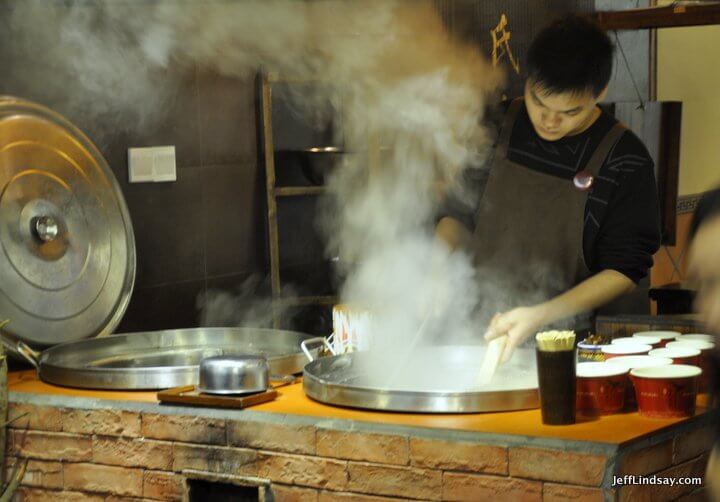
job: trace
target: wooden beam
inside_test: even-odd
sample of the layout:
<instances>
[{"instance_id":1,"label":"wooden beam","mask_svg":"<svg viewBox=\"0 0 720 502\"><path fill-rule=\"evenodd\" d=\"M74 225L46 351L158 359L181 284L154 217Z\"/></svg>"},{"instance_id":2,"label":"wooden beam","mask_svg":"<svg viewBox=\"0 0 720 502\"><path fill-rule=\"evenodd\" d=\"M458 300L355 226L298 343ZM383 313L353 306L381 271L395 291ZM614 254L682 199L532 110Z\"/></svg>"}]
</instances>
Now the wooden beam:
<instances>
[{"instance_id":1,"label":"wooden beam","mask_svg":"<svg viewBox=\"0 0 720 502\"><path fill-rule=\"evenodd\" d=\"M275 196L279 197L296 196L319 195L324 194L328 191L326 186L289 186L287 187L275 187L274 192Z\"/></svg>"},{"instance_id":2,"label":"wooden beam","mask_svg":"<svg viewBox=\"0 0 720 502\"><path fill-rule=\"evenodd\" d=\"M694 4L690 5L670 5L662 7L658 7L617 11L600 11L592 14L595 21L605 30L630 30L692 26L720 24L720 3L714 2L703 5Z\"/></svg>"}]
</instances>

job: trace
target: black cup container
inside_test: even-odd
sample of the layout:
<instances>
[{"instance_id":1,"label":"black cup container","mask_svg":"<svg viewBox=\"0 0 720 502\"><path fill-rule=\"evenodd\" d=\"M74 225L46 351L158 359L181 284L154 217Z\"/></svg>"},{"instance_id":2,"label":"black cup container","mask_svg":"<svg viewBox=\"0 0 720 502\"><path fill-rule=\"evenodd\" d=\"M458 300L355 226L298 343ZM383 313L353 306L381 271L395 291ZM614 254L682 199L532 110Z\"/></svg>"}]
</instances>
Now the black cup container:
<instances>
[{"instance_id":1,"label":"black cup container","mask_svg":"<svg viewBox=\"0 0 720 502\"><path fill-rule=\"evenodd\" d=\"M536 350L542 422L548 425L559 425L574 424L576 416L576 368L575 350L551 351Z\"/></svg>"}]
</instances>

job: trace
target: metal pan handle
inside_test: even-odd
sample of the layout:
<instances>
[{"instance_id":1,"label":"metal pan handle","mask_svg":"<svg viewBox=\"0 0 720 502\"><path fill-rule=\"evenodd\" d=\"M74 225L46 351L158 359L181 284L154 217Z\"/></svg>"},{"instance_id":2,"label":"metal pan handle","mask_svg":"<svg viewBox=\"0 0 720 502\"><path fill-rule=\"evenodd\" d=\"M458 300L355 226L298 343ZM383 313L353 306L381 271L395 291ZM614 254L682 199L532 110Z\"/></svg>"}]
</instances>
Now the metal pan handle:
<instances>
[{"instance_id":1,"label":"metal pan handle","mask_svg":"<svg viewBox=\"0 0 720 502\"><path fill-rule=\"evenodd\" d=\"M269 375L269 380L274 383L271 383L271 387L274 388L280 387L293 384L297 382L297 378L293 375Z\"/></svg>"},{"instance_id":2,"label":"metal pan handle","mask_svg":"<svg viewBox=\"0 0 720 502\"><path fill-rule=\"evenodd\" d=\"M334 350L325 337L314 337L302 341L300 345L303 352L311 363L314 359L307 345L311 345L319 344L323 345L328 349L331 354L336 355Z\"/></svg>"},{"instance_id":3,"label":"metal pan handle","mask_svg":"<svg viewBox=\"0 0 720 502\"><path fill-rule=\"evenodd\" d=\"M22 341L18 341L16 347L16 351L38 370L39 370L40 364L39 362L41 354L30 347Z\"/></svg>"},{"instance_id":4,"label":"metal pan handle","mask_svg":"<svg viewBox=\"0 0 720 502\"><path fill-rule=\"evenodd\" d=\"M34 367L39 370L39 361L41 354L33 349L23 342L14 338L13 336L3 331L2 328L9 322L8 320L0 322L0 343L9 350L18 354L28 361Z\"/></svg>"}]
</instances>

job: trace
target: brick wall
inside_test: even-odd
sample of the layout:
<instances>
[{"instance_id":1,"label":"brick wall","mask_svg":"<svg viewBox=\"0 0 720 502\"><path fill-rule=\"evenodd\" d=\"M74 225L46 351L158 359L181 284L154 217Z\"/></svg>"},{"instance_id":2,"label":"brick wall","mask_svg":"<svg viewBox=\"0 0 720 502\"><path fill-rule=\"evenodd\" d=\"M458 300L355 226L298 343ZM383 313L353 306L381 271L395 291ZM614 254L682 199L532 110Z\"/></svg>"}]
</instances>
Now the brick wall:
<instances>
[{"instance_id":1,"label":"brick wall","mask_svg":"<svg viewBox=\"0 0 720 502\"><path fill-rule=\"evenodd\" d=\"M526 445L504 445L435 439L404 435L338 430L313 426L238 421L194 416L166 415L116 410L84 410L11 403L10 418L29 413L15 423L8 440L9 470L18 458L31 459L17 500L32 501L60 500L99 501L181 500L184 488L183 473L192 470L268 480L275 501L329 502L410 500L579 501L672 499L699 496L696 487L624 487L617 491L609 489L612 474L657 474L672 476L702 476L715 432L706 425L618 455L586 453Z\"/></svg>"}]
</instances>

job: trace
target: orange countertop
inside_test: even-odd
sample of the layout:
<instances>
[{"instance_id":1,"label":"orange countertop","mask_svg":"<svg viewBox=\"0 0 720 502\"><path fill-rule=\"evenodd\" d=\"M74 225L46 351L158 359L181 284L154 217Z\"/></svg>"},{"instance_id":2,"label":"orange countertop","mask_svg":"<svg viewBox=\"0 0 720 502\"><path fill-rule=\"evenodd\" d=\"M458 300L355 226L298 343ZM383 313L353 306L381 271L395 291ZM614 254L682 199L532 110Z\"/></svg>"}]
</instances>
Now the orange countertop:
<instances>
[{"instance_id":1,"label":"orange countertop","mask_svg":"<svg viewBox=\"0 0 720 502\"><path fill-rule=\"evenodd\" d=\"M522 411L466 414L420 414L365 411L326 405L309 399L303 392L302 383L278 388L279 397L271 402L251 407L253 411L365 422L482 433L516 435L575 441L586 441L621 445L648 436L673 426L692 421L705 413L706 396L702 395L698 397L698 407L695 417L680 419L653 419L642 417L637 413L626 413L606 416L595 419L583 419L574 425L564 426L547 426L542 424L539 409ZM98 399L158 403L156 392L130 391L98 391L66 388L52 385L39 381L34 370L9 373L9 391L15 392L91 398Z\"/></svg>"}]
</instances>

